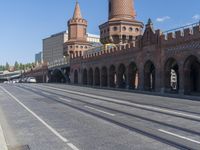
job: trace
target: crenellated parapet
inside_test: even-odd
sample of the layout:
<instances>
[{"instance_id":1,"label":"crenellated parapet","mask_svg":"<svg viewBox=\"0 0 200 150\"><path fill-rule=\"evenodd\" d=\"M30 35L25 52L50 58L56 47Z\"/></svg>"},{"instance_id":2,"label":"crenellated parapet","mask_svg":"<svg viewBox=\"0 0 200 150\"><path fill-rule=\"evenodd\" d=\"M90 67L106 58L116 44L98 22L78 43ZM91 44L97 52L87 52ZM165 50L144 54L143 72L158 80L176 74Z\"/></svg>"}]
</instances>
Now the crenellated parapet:
<instances>
[{"instance_id":1,"label":"crenellated parapet","mask_svg":"<svg viewBox=\"0 0 200 150\"><path fill-rule=\"evenodd\" d=\"M87 25L87 20L80 18L74 18L76 19L72 19L68 21L68 25L78 24Z\"/></svg>"},{"instance_id":2,"label":"crenellated parapet","mask_svg":"<svg viewBox=\"0 0 200 150\"><path fill-rule=\"evenodd\" d=\"M139 49L137 48L135 43L128 43L130 44L122 45L115 46L108 48L106 48L102 47L101 50L97 51L98 52L88 53L83 54L85 53L83 53L81 54L77 52L78 53L74 53L70 56L72 60L72 61L76 61L76 59L80 59L80 58L84 60L86 60L99 58L103 57L102 58L115 54L113 55L117 55L119 53L125 53L130 50L132 51L136 50L135 51Z\"/></svg>"},{"instance_id":3,"label":"crenellated parapet","mask_svg":"<svg viewBox=\"0 0 200 150\"><path fill-rule=\"evenodd\" d=\"M168 45L178 44L183 43L187 41L192 41L190 40L196 41L194 40L200 39L200 23L195 23L197 24L193 24L189 26L187 26L173 30L165 32L164 31L162 35L161 36L161 41L163 46Z\"/></svg>"}]
</instances>

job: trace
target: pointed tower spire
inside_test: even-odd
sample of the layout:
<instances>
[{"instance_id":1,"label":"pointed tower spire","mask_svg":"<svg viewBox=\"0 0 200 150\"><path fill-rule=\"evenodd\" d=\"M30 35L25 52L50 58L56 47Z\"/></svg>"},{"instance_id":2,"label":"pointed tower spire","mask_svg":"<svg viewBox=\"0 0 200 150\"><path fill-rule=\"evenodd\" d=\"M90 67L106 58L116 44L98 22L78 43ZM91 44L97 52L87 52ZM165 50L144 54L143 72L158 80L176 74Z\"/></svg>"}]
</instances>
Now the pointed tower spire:
<instances>
[{"instance_id":1,"label":"pointed tower spire","mask_svg":"<svg viewBox=\"0 0 200 150\"><path fill-rule=\"evenodd\" d=\"M78 1L76 0L76 4L74 12L73 19L78 19L82 18L80 7Z\"/></svg>"},{"instance_id":2,"label":"pointed tower spire","mask_svg":"<svg viewBox=\"0 0 200 150\"><path fill-rule=\"evenodd\" d=\"M87 26L88 24L86 19L82 18L80 7L78 1L76 0L76 4L73 17L68 21L68 40L64 45L64 55L66 55L66 56L70 53L77 54L75 55L83 54L83 51L85 51L91 48L92 45L87 41Z\"/></svg>"}]
</instances>

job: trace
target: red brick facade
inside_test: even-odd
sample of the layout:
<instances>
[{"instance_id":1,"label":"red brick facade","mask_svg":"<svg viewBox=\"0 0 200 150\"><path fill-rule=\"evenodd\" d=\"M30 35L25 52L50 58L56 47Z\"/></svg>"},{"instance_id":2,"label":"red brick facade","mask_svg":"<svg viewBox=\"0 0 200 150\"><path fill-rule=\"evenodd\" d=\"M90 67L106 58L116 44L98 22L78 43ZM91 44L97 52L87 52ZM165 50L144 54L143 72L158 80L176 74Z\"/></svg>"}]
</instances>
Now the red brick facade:
<instances>
[{"instance_id":1,"label":"red brick facade","mask_svg":"<svg viewBox=\"0 0 200 150\"><path fill-rule=\"evenodd\" d=\"M81 84L93 86L125 88L153 91L162 92L170 92L190 94L196 93L200 93L200 24L195 24L192 28L188 28L170 33L163 33L159 30L154 31L152 22L149 20L142 35L136 36L136 42L128 42L118 43L116 47L104 49L99 52L96 52L92 54L80 55L71 54L71 69L70 74L71 82L75 84ZM123 2L126 7L132 3L132 0L109 0L111 1L113 6L115 2ZM176 85L174 88L171 84L172 69L176 77ZM134 21L135 17L134 11L129 11L132 15ZM113 12L109 15L109 19L112 19L112 13L117 11L111 10ZM125 10L125 21L127 13ZM123 15L119 17L123 20ZM105 35L102 35L102 39L104 39Z\"/></svg>"}]
</instances>

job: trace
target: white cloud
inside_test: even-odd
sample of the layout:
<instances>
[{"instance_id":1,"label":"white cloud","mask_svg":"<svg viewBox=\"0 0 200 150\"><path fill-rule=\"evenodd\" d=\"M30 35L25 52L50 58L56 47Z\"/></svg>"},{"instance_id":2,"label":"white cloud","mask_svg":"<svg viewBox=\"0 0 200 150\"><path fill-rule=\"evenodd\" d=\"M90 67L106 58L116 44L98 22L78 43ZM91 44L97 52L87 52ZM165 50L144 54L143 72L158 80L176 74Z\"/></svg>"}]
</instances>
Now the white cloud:
<instances>
[{"instance_id":1,"label":"white cloud","mask_svg":"<svg viewBox=\"0 0 200 150\"><path fill-rule=\"evenodd\" d=\"M191 18L195 20L200 20L200 15L198 14L195 15Z\"/></svg>"},{"instance_id":2,"label":"white cloud","mask_svg":"<svg viewBox=\"0 0 200 150\"><path fill-rule=\"evenodd\" d=\"M158 22L163 22L172 18L168 16L163 16L165 17L160 17L155 20Z\"/></svg>"}]
</instances>

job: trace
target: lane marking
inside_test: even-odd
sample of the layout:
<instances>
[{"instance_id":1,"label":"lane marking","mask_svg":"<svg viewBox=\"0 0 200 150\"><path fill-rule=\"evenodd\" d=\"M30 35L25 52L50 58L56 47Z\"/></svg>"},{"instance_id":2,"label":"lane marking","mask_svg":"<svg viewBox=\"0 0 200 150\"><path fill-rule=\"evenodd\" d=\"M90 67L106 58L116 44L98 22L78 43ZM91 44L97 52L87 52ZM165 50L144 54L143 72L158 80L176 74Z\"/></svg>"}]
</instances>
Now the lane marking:
<instances>
[{"instance_id":1,"label":"lane marking","mask_svg":"<svg viewBox=\"0 0 200 150\"><path fill-rule=\"evenodd\" d=\"M59 97L61 98L58 99L68 102L70 102L72 101L64 98Z\"/></svg>"},{"instance_id":2,"label":"lane marking","mask_svg":"<svg viewBox=\"0 0 200 150\"><path fill-rule=\"evenodd\" d=\"M159 131L173 136L183 139L190 141L195 143L200 144L200 141L197 141L183 136L170 132L166 131L162 129L158 129Z\"/></svg>"},{"instance_id":3,"label":"lane marking","mask_svg":"<svg viewBox=\"0 0 200 150\"><path fill-rule=\"evenodd\" d=\"M45 92L40 92L43 94L50 96L52 94Z\"/></svg>"},{"instance_id":4,"label":"lane marking","mask_svg":"<svg viewBox=\"0 0 200 150\"><path fill-rule=\"evenodd\" d=\"M61 135L54 129L43 120L35 113L26 106L21 102L14 96L9 92L7 90L0 86L1 89L5 92L11 97L19 104L30 113L38 120L44 125L55 135L64 142L65 142L65 143L69 141Z\"/></svg>"},{"instance_id":5,"label":"lane marking","mask_svg":"<svg viewBox=\"0 0 200 150\"><path fill-rule=\"evenodd\" d=\"M115 116L116 115L102 110L98 109L88 106L84 106L84 107L97 111L111 116Z\"/></svg>"},{"instance_id":6,"label":"lane marking","mask_svg":"<svg viewBox=\"0 0 200 150\"><path fill-rule=\"evenodd\" d=\"M74 150L79 150L76 146L71 143L66 144Z\"/></svg>"},{"instance_id":7,"label":"lane marking","mask_svg":"<svg viewBox=\"0 0 200 150\"><path fill-rule=\"evenodd\" d=\"M131 106L135 106L141 108L145 108L151 110L155 110L161 112L168 113L174 115L186 116L187 117L200 120L200 116L195 115L191 114L188 114L183 112L170 110L171 109L165 109L152 106L145 105L139 104L133 103L135 102L130 102L118 100L113 98L109 98L107 97L101 96L90 94L83 93L75 91L66 90L58 88L46 86L40 85L39 86L43 87L47 87L47 88L61 91L66 92L73 94L82 95L80 96L85 96L93 98L98 99L106 100L110 102L116 102L120 104L126 104Z\"/></svg>"},{"instance_id":8,"label":"lane marking","mask_svg":"<svg viewBox=\"0 0 200 150\"><path fill-rule=\"evenodd\" d=\"M1 123L0 125L0 150L8 150L8 149L5 138L2 127L1 128Z\"/></svg>"}]
</instances>

